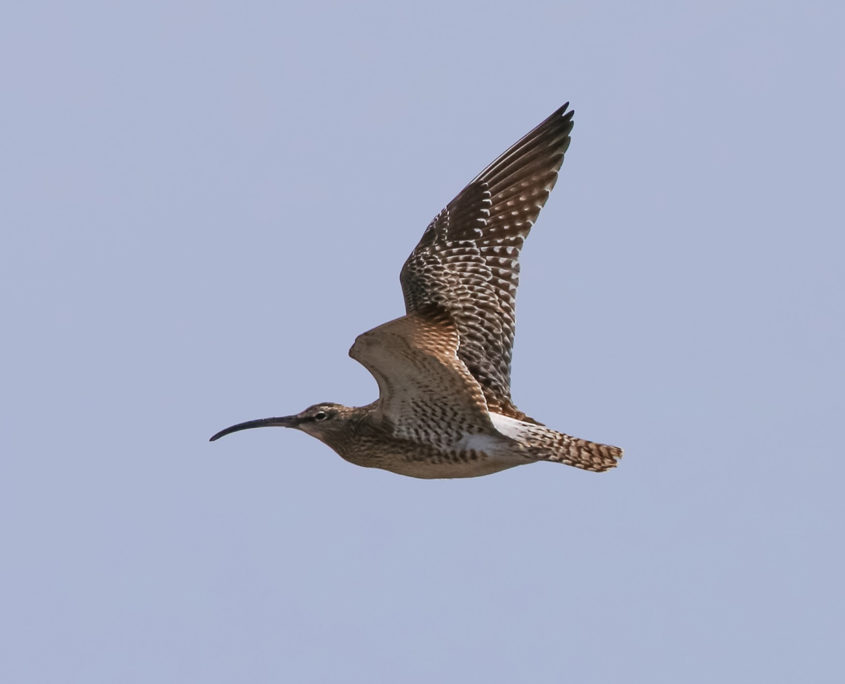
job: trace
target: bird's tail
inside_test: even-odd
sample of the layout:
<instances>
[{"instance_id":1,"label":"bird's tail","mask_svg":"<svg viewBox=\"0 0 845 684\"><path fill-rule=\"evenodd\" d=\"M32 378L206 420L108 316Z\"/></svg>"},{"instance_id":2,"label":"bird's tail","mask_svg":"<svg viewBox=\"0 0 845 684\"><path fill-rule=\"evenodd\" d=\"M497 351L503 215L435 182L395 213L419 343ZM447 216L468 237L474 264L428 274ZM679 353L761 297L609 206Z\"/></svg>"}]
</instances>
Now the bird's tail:
<instances>
[{"instance_id":1,"label":"bird's tail","mask_svg":"<svg viewBox=\"0 0 845 684\"><path fill-rule=\"evenodd\" d=\"M558 432L530 418L522 419L491 412L490 417L495 427L499 432L514 441L512 443L525 458L562 463L590 471L601 472L615 467L623 454L622 448L589 441Z\"/></svg>"},{"instance_id":2,"label":"bird's tail","mask_svg":"<svg viewBox=\"0 0 845 684\"><path fill-rule=\"evenodd\" d=\"M623 450L618 447L589 441L550 430L555 436L553 444L540 446L537 450L537 456L542 460L562 463L594 472L601 472L615 467L623 454Z\"/></svg>"}]
</instances>

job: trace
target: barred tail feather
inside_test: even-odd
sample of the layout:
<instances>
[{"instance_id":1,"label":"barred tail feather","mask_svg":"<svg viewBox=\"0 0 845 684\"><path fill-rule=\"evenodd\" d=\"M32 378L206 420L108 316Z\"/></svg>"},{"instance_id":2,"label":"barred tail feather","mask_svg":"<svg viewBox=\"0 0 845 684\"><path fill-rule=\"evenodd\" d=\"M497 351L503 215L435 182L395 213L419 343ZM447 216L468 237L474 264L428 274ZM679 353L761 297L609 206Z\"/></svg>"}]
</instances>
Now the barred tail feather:
<instances>
[{"instance_id":1,"label":"barred tail feather","mask_svg":"<svg viewBox=\"0 0 845 684\"><path fill-rule=\"evenodd\" d=\"M602 472L615 467L623 454L622 449L615 446L597 443L563 434L557 433L559 438L554 448L547 447L540 450L542 460L564 463L568 465L595 472Z\"/></svg>"},{"instance_id":2,"label":"barred tail feather","mask_svg":"<svg viewBox=\"0 0 845 684\"><path fill-rule=\"evenodd\" d=\"M537 422L529 422L500 414L491 411L490 417L495 427L500 433L513 440L518 446L520 452L533 459L560 463L595 472L602 472L615 467L624 453L619 447L593 442L561 433Z\"/></svg>"}]
</instances>

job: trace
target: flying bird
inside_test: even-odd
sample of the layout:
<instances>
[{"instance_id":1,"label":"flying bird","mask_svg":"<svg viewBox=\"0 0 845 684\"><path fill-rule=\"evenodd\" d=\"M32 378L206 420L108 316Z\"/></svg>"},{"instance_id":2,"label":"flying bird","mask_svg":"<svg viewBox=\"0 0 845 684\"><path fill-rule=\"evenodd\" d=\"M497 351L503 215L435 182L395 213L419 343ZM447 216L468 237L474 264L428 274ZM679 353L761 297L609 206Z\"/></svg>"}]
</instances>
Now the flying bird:
<instances>
[{"instance_id":1,"label":"flying bird","mask_svg":"<svg viewBox=\"0 0 845 684\"><path fill-rule=\"evenodd\" d=\"M402 268L400 278L407 314L359 335L348 353L370 371L378 383L379 400L360 408L331 403L316 404L295 415L254 420L230 426L211 437L211 441L240 430L272 426L296 428L324 442L348 462L420 478L456 478L482 476L520 465L549 460L600 473L617 465L622 449L573 437L554 430L527 416L514 405L509 390L520 250L556 182L573 129L573 112L566 103L492 162L433 219Z\"/></svg>"}]
</instances>

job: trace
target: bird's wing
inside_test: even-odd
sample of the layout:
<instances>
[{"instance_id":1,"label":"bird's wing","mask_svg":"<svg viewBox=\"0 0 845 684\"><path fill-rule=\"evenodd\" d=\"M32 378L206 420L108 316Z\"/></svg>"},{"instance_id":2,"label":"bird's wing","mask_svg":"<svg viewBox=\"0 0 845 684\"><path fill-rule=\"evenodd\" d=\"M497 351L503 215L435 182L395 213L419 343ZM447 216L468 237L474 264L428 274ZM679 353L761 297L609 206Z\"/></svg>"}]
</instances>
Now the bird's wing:
<instances>
[{"instance_id":1,"label":"bird's wing","mask_svg":"<svg viewBox=\"0 0 845 684\"><path fill-rule=\"evenodd\" d=\"M423 438L445 448L453 446L468 434L496 431L488 414L482 389L458 356L459 336L448 314L433 307L426 308L386 323L358 336L348 354L366 367L378 381L380 393L376 415L390 423L394 436L419 441Z\"/></svg>"},{"instance_id":2,"label":"bird's wing","mask_svg":"<svg viewBox=\"0 0 845 684\"><path fill-rule=\"evenodd\" d=\"M404 265L400 275L407 311L411 313L433 304L448 312L460 337L458 356L480 385L490 410L521 418L526 417L513 406L510 396L510 372L515 322L515 297L519 274L518 258L522 245L554 185L570 140L573 111L567 111L568 102L492 162L435 217Z\"/></svg>"}]
</instances>

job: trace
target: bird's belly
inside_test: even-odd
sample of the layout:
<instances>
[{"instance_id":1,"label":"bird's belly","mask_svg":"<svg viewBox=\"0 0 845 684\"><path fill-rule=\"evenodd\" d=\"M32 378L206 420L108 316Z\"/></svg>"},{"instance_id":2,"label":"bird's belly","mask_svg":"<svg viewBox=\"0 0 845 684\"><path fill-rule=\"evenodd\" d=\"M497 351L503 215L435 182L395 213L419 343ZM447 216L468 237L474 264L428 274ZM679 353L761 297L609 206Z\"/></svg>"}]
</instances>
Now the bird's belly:
<instances>
[{"instance_id":1,"label":"bird's belly","mask_svg":"<svg viewBox=\"0 0 845 684\"><path fill-rule=\"evenodd\" d=\"M390 451L361 449L353 453L340 454L347 460L360 466L379 468L402 475L426 479L479 477L530 462L525 456L514 452L496 438L484 435L472 435L449 449L443 449L430 445L423 445L406 442L396 442Z\"/></svg>"},{"instance_id":2,"label":"bird's belly","mask_svg":"<svg viewBox=\"0 0 845 684\"><path fill-rule=\"evenodd\" d=\"M407 461L399 459L386 463L370 466L381 468L400 475L426 479L445 479L477 477L487 475L519 465L529 461L506 461L499 459L492 459L479 454L478 459L465 462L454 460L432 461Z\"/></svg>"}]
</instances>

